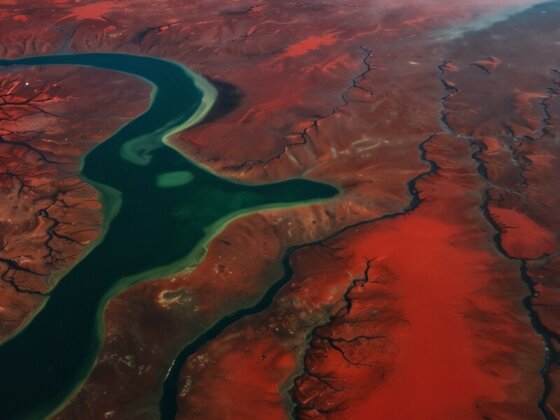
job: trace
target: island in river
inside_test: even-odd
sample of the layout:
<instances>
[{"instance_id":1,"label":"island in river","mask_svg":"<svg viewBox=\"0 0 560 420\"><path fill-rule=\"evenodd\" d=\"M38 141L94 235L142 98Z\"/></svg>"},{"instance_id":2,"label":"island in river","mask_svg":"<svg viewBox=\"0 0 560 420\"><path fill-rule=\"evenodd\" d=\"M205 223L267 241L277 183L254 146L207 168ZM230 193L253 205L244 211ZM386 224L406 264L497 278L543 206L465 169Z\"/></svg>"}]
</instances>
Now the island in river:
<instances>
[{"instance_id":1,"label":"island in river","mask_svg":"<svg viewBox=\"0 0 560 420\"><path fill-rule=\"evenodd\" d=\"M218 90L217 104L203 122L166 139L168 144L222 177L270 187L282 180L300 176L341 187L338 196L300 206L257 211L231 220L208 241L204 258L187 261L184 251L169 271L129 279L126 289L117 285L95 321L103 323L94 364L61 405L55 418L251 418L256 415L269 418L415 418L554 418L559 411L558 374L558 234L559 116L558 3L480 0L445 6L436 1L243 2L143 0L137 2L32 0L27 6L6 4L0 10L4 58L99 52L126 53L168 58L204 75ZM103 214L96 191L75 176L80 156L149 106L149 85L129 75L73 66L18 67L2 70L2 186L11 203L2 208L2 283L0 330L5 338L21 330L6 346L24 336L50 304L33 320L33 312L68 281L56 282L71 266L77 271L110 237L100 237L103 215L108 226L110 205L103 200ZM199 178L194 168L170 165L153 176L143 192L166 195L193 186ZM133 168L169 150L141 140L116 155ZM87 90L77 80L90 81L91 100L116 110L99 119L101 110L76 107ZM168 245L162 242L143 244L147 248L142 265ZM175 224L169 229L169 244L184 227ZM90 144L80 143L82 134L92 134Z\"/></svg>"}]
</instances>

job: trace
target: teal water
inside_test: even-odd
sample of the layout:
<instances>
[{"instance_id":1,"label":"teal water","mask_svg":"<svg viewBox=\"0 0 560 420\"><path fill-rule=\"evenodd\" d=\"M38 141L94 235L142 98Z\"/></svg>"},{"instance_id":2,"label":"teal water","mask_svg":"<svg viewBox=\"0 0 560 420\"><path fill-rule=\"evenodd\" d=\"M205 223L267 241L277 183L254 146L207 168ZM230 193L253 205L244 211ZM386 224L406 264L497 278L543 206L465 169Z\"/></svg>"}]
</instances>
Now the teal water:
<instances>
[{"instance_id":1,"label":"teal water","mask_svg":"<svg viewBox=\"0 0 560 420\"><path fill-rule=\"evenodd\" d=\"M259 186L244 185L217 176L194 164L172 148L164 146L161 140L170 130L180 125L198 110L204 94L196 85L193 77L177 64L160 59L122 54L105 54L101 53L34 57L10 61L0 59L0 66L61 64L90 66L123 72L146 79L156 87L150 109L87 154L83 163L82 176L101 190L104 202L110 207L115 198L102 186L108 186L121 192L121 208L110 224L103 240L61 280L43 309L22 332L0 347L0 420L43 417L57 407L87 375L92 366L99 348L99 314L106 295L122 279L173 264L196 252L208 235L207 229L216 229L217 224L229 216L268 206L278 207L332 197L338 193L338 189L325 184L299 179Z\"/></svg>"}]
</instances>

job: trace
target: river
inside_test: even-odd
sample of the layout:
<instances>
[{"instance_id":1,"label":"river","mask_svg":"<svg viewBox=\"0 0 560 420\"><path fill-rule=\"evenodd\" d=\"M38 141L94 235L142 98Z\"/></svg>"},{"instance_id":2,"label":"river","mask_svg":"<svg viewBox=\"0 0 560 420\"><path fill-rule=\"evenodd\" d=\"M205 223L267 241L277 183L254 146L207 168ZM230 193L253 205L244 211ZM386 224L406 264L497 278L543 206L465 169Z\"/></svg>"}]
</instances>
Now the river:
<instances>
[{"instance_id":1,"label":"river","mask_svg":"<svg viewBox=\"0 0 560 420\"><path fill-rule=\"evenodd\" d=\"M195 163L163 142L167 136L197 122L213 103L211 87L201 78L178 64L162 59L124 54L95 53L32 57L15 60L0 60L0 66L69 65L88 66L123 72L146 80L154 86L150 108L84 156L81 176L100 191L107 221L103 238L92 251L61 279L43 308L20 333L0 347L0 418L4 420L44 417L60 406L88 375L93 365L101 343L103 331L102 310L108 299L137 281L164 276L198 263L204 254L204 247L215 233L235 217L265 208L298 205L332 197L339 192L334 186L302 179L296 179L263 185L245 185L216 175Z\"/></svg>"}]
</instances>

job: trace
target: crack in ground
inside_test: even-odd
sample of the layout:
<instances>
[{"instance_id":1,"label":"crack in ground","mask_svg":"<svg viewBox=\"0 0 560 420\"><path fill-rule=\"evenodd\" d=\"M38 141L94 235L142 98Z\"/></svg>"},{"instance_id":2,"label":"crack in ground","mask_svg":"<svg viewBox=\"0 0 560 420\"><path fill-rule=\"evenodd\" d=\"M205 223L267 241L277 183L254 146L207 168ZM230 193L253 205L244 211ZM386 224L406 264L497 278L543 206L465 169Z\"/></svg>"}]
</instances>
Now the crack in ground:
<instances>
[{"instance_id":1,"label":"crack in ground","mask_svg":"<svg viewBox=\"0 0 560 420\"><path fill-rule=\"evenodd\" d=\"M352 301L348 295L358 286L363 287L369 282L369 273L373 259L366 258L366 266L363 273L363 277L352 280L343 295L341 299L346 304L343 308L333 315L328 315L328 321L324 323L320 323L312 329L308 336L308 348L318 349L325 346L320 346L319 344L327 343L335 350L339 352L343 358L349 365L360 366L364 364L350 360L342 348L337 343L350 343L365 339L367 340L377 338L361 335L351 339L333 338L322 335L320 329L332 324L332 323L350 313L352 306ZM293 379L292 394L292 401L294 401L294 409L292 414L295 418L297 409L315 410L314 407L302 405L295 401L293 397L299 388L299 382L306 376L311 378L320 382L335 392L342 392L344 389L338 389L333 385L323 376L313 373L309 367L304 354L302 374ZM318 342L314 339L320 340Z\"/></svg>"},{"instance_id":2,"label":"crack in ground","mask_svg":"<svg viewBox=\"0 0 560 420\"><path fill-rule=\"evenodd\" d=\"M539 316L532 303L532 298L538 296L535 286L537 283L533 281L529 274L526 260L520 260L520 273L523 281L531 293L523 299L523 304L528 312L531 323L534 329L541 337L543 341L545 354L545 362L540 372L544 382L544 389L541 400L539 402L539 407L547 420L556 419L556 416L549 412L546 403L548 397L552 389L551 381L548 375L549 370L552 365L560 365L560 359L552 344L552 338L560 341L560 336L544 326Z\"/></svg>"},{"instance_id":3,"label":"crack in ground","mask_svg":"<svg viewBox=\"0 0 560 420\"><path fill-rule=\"evenodd\" d=\"M14 147L19 147L24 148L38 155L40 160L52 164L60 165L64 165L68 163L53 161L46 157L45 153L38 149L23 141L7 140L4 137L0 136L0 144L10 145ZM2 130L5 131L7 130Z\"/></svg>"},{"instance_id":4,"label":"crack in ground","mask_svg":"<svg viewBox=\"0 0 560 420\"><path fill-rule=\"evenodd\" d=\"M0 279L6 283L12 286L18 293L44 296L48 296L50 294L31 289L28 289L17 284L14 274L18 272L23 272L34 275L39 276L43 275L27 268L23 267L13 260L11 259L0 257L0 264L4 264L6 268L0 275ZM0 251L4 249L3 247Z\"/></svg>"},{"instance_id":5,"label":"crack in ground","mask_svg":"<svg viewBox=\"0 0 560 420\"><path fill-rule=\"evenodd\" d=\"M373 68L368 60L373 56L373 50L363 47L360 48L365 54L362 60L362 64L365 65L365 70L352 79L352 84L341 93L340 97L342 100L342 104L333 107L330 113L323 115L318 115L317 118L313 119L310 125L299 132L293 132L286 137L296 136L301 139L295 142L286 144L281 151L265 160L249 160L237 165L225 167L225 169L236 170L250 170L256 166L261 165L266 166L273 161L279 159L292 148L298 146L303 146L311 142L310 130L319 131L319 122L324 120L336 114L340 109L349 105L350 101L348 97L349 92L354 89L362 90L372 96L373 92L360 84L360 83Z\"/></svg>"},{"instance_id":6,"label":"crack in ground","mask_svg":"<svg viewBox=\"0 0 560 420\"><path fill-rule=\"evenodd\" d=\"M53 200L49 205L35 212L35 217L44 219L50 222L50 226L46 229L46 234L48 238L44 243L48 251L46 257L50 259L50 265L56 269L56 264L59 262L63 262L69 258L73 258L77 255L64 255L63 251L57 249L50 243L57 238L72 244L76 244L83 247L83 244L79 241L69 236L58 233L56 229L61 225L71 225L71 223L61 221L57 219L49 214L49 209L57 204L57 200Z\"/></svg>"},{"instance_id":7,"label":"crack in ground","mask_svg":"<svg viewBox=\"0 0 560 420\"><path fill-rule=\"evenodd\" d=\"M550 112L550 108L552 100L560 95L560 79L552 79L553 86L549 86L546 90L548 92L548 96L543 99L540 103L543 111L544 116L542 119L542 123L541 132L538 138L540 140L548 135L555 135L551 130L553 117ZM560 71L556 69L551 69L551 73L556 74L560 77Z\"/></svg>"}]
</instances>

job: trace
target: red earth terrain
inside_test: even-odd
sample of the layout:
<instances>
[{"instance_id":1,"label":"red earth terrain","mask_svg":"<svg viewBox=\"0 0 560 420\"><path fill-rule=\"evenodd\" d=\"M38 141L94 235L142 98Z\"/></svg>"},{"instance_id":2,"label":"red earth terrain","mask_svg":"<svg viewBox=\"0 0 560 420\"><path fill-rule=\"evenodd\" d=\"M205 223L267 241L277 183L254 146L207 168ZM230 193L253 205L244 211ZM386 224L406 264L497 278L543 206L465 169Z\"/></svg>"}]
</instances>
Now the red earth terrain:
<instances>
[{"instance_id":1,"label":"red earth terrain","mask_svg":"<svg viewBox=\"0 0 560 420\"><path fill-rule=\"evenodd\" d=\"M447 135L437 135L424 142L425 158L438 166L415 182L415 189L421 201L417 208L405 214L358 226L293 258L294 272L302 272L302 278L295 277L266 311L231 328L191 357L183 370L184 393L180 401L181 418L245 418L253 410L267 413L266 418L283 418L286 400L291 395L293 409L297 417L372 418L421 418L536 417L543 385L539 373L543 363L539 337L534 334L521 301L512 301L511 296L523 296L527 291L520 281L511 281L519 275L517 265L496 255L492 238L493 230L479 209L479 197L485 185L476 173L472 146ZM225 395L209 405L206 401L209 392ZM238 403L247 388L252 399L247 405Z\"/></svg>"},{"instance_id":2,"label":"red earth terrain","mask_svg":"<svg viewBox=\"0 0 560 420\"><path fill-rule=\"evenodd\" d=\"M560 263L558 252L560 82L558 7L532 9L516 17L514 13L531 4L522 0L457 2L367 1L135 1L34 1L0 5L0 54L9 57L70 51L114 51L147 54L179 61L213 81L220 94L215 110L204 123L174 137L173 146L220 174L253 183L299 176L335 183L345 191L339 198L309 207L266 211L233 221L211 243L199 267L171 278L136 284L111 300L105 309L105 341L90 377L56 418L157 418L163 382L179 350L236 309L253 306L281 276L287 248L298 247L289 257L292 276L264 311L238 320L188 357L181 371L177 394L178 418L287 418L290 414L302 418L536 418L560 414L560 371L557 364ZM76 178L79 157L148 105L148 87L125 76L103 77L98 70L29 70L44 77L45 97L18 91L16 101L44 101L38 105L55 116L20 103L18 110L41 120L21 123L25 129L52 127L59 139L71 139L69 144L49 141L54 135L2 140L4 177L10 204L29 208L21 222L5 221L1 232L24 249L3 246L0 256L6 271L1 304L12 309L2 331L7 337L42 301L51 288L54 278L75 262L98 236L102 222L96 191ZM59 196L68 197L58 213L40 211ZM2 89L8 93L15 74L21 82L24 72L3 73ZM66 125L56 119L68 106L79 118ZM71 164L71 170L56 162L45 162L53 151ZM25 188L18 197L19 186L47 184L52 192ZM13 132L15 110L0 119ZM56 245L57 264L49 260L51 242ZM54 83L69 90L67 95L50 91ZM49 197L36 209L36 195Z\"/></svg>"}]
</instances>

